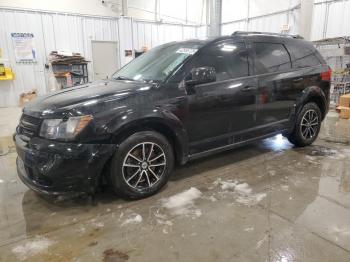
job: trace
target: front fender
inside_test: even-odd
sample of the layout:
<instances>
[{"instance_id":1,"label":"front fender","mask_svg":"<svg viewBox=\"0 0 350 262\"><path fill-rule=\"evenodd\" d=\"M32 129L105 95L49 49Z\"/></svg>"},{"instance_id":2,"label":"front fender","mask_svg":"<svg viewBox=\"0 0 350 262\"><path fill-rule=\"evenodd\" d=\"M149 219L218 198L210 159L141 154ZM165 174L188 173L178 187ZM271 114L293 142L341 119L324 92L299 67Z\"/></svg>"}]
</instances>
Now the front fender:
<instances>
[{"instance_id":1,"label":"front fender","mask_svg":"<svg viewBox=\"0 0 350 262\"><path fill-rule=\"evenodd\" d=\"M154 108L152 109L143 109L142 112L131 111L127 111L115 117L107 126L107 132L116 138L120 135L128 135L134 132L149 129L147 128L158 127L156 130L162 133L167 136L170 132L174 139L175 145L175 151L177 158L181 164L187 163L188 151L188 134L181 121L177 116L170 111L160 108Z\"/></svg>"}]
</instances>

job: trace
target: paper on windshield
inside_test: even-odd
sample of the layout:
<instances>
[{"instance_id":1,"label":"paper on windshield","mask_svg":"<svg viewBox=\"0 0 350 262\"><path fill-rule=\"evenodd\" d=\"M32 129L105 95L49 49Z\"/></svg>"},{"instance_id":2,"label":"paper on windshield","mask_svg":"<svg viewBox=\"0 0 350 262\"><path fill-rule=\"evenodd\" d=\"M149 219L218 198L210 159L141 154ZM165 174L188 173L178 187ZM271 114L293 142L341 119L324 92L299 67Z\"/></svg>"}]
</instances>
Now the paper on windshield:
<instances>
[{"instance_id":1,"label":"paper on windshield","mask_svg":"<svg viewBox=\"0 0 350 262\"><path fill-rule=\"evenodd\" d=\"M180 48L175 52L178 53L192 55L199 49L191 48Z\"/></svg>"}]
</instances>

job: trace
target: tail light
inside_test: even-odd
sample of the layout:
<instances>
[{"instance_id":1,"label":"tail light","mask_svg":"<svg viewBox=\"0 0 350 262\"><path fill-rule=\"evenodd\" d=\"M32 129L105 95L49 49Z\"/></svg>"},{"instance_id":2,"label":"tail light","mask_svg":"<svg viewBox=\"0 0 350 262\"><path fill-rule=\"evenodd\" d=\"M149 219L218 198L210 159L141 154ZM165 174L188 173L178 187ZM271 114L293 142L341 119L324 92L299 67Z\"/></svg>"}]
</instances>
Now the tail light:
<instances>
[{"instance_id":1,"label":"tail light","mask_svg":"<svg viewBox=\"0 0 350 262\"><path fill-rule=\"evenodd\" d=\"M331 79L332 70L330 68L328 71L322 72L320 74L322 82L323 81L330 81Z\"/></svg>"}]
</instances>

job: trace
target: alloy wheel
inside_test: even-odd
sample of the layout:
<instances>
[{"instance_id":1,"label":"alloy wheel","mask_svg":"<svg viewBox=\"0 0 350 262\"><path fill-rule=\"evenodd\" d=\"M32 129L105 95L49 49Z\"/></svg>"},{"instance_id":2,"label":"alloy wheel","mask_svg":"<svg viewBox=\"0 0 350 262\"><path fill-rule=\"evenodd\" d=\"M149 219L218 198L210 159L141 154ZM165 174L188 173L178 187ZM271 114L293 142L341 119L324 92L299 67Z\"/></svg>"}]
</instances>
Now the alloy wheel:
<instances>
[{"instance_id":1,"label":"alloy wheel","mask_svg":"<svg viewBox=\"0 0 350 262\"><path fill-rule=\"evenodd\" d=\"M319 119L318 115L316 111L312 109L308 110L308 112L307 110L302 118L300 128L302 137L307 140L311 139L317 134L319 126Z\"/></svg>"},{"instance_id":2,"label":"alloy wheel","mask_svg":"<svg viewBox=\"0 0 350 262\"><path fill-rule=\"evenodd\" d=\"M164 152L162 148L157 144L153 142L144 142L138 144L131 149L126 155L123 162L122 171L123 177L126 183L131 187L135 189L142 190L147 189L152 187L160 180L164 173L166 168L166 157Z\"/></svg>"}]
</instances>

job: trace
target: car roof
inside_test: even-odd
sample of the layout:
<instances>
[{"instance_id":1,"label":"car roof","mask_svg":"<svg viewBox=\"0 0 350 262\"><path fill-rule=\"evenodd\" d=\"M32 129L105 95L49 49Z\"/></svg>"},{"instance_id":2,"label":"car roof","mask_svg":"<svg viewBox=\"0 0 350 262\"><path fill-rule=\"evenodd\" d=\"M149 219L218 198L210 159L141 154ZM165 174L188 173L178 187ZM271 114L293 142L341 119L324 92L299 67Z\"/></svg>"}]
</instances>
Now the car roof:
<instances>
[{"instance_id":1,"label":"car roof","mask_svg":"<svg viewBox=\"0 0 350 262\"><path fill-rule=\"evenodd\" d=\"M288 43L298 41L296 42L301 42L304 44L309 45L312 44L304 40L304 38L298 35L293 35L283 34L264 32L255 32L241 31L237 31L232 34L216 37L210 37L199 39L192 39L180 41L172 42L173 43L180 43L197 44L201 45L201 49L202 48L211 44L225 40L231 39L236 40L241 40L248 39L252 41L260 41L274 43Z\"/></svg>"},{"instance_id":2,"label":"car roof","mask_svg":"<svg viewBox=\"0 0 350 262\"><path fill-rule=\"evenodd\" d=\"M208 44L208 43L220 41L228 39L257 39L271 41L269 40L279 41L277 40L284 42L289 40L287 39L303 39L301 36L297 35L282 34L265 32L257 32L241 31L237 31L233 33L234 34L215 37L209 37L201 39L192 39L181 41L178 42L189 43L196 43L204 45Z\"/></svg>"}]
</instances>

